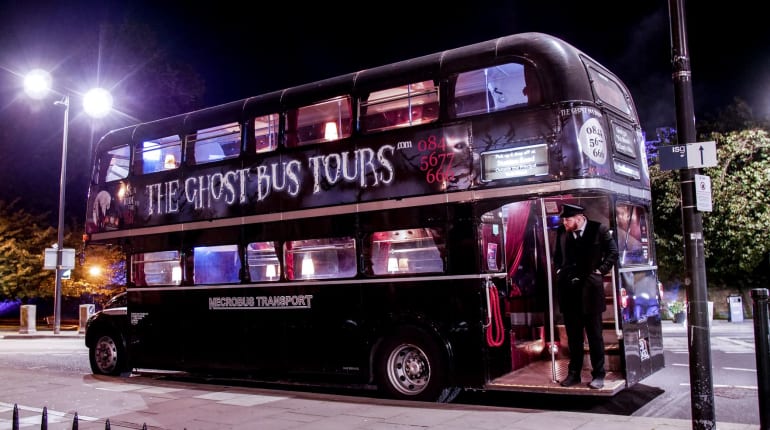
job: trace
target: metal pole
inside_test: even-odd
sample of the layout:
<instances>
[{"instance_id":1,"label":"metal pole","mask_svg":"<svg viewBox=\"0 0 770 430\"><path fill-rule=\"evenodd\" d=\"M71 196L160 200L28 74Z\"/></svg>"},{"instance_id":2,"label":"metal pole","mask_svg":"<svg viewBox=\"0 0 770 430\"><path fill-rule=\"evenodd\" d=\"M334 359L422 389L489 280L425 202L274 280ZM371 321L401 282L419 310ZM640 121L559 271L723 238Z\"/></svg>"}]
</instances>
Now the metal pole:
<instances>
[{"instance_id":1,"label":"metal pole","mask_svg":"<svg viewBox=\"0 0 770 430\"><path fill-rule=\"evenodd\" d=\"M755 347L758 389L760 428L764 430L770 429L770 384L767 379L770 378L770 327L769 329L770 321L768 313L768 289L763 288L751 289L751 296L753 300L753 315L755 339Z\"/></svg>"},{"instance_id":2,"label":"metal pole","mask_svg":"<svg viewBox=\"0 0 770 430\"><path fill-rule=\"evenodd\" d=\"M62 287L64 226L65 193L68 134L68 129L69 95L64 95L61 101L56 102L56 105L60 105L64 107L64 115L62 146L62 152L58 216L57 239L56 277L54 301L54 325L53 330L54 334L60 334L61 316L61 309Z\"/></svg>"},{"instance_id":3,"label":"metal pole","mask_svg":"<svg viewBox=\"0 0 770 430\"><path fill-rule=\"evenodd\" d=\"M709 323L704 241L701 214L696 210L695 202L694 171L690 169L680 169L680 180L683 228L685 247L685 282L688 304L688 337L690 370L692 423L693 429L716 429L715 421ZM687 44L684 4L684 0L669 0L669 9L671 24L673 78L676 101L677 128L679 137L679 144L695 143L696 137L689 54Z\"/></svg>"}]
</instances>

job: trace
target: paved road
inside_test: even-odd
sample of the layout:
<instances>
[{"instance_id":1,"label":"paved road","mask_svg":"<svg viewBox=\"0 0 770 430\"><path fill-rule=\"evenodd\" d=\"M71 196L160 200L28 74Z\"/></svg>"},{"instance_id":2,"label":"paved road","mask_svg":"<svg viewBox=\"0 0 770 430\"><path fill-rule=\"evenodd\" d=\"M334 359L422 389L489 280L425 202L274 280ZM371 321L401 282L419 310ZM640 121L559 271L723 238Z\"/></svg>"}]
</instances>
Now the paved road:
<instances>
[{"instance_id":1,"label":"paved road","mask_svg":"<svg viewBox=\"0 0 770 430\"><path fill-rule=\"evenodd\" d=\"M515 397L486 397L480 405L471 402L447 404L399 402L369 396L364 393L331 392L327 390L288 390L262 385L180 380L149 373L128 378L112 378L92 376L87 368L87 355L80 336L68 333L55 341L45 334L33 337L6 335L0 342L0 430L9 428L14 403L20 406L21 428L40 428L42 407L47 406L49 429L71 429L74 413L78 413L79 429L104 429L106 419L110 419L111 428L139 429L146 423L149 429L163 430L258 429L410 430L537 429L557 427L561 430L582 428L634 430L638 429L691 428L689 390L680 386L670 390L660 390L672 378L664 372L688 372L685 328L664 326L667 367L631 389L605 401L558 397L559 401L545 407L533 407ZM759 429L758 425L745 420L757 417L756 389L731 386L723 389L715 383L715 408L719 429ZM753 353L753 328L748 332L749 325L733 326L720 324L712 330L712 348L713 362L724 359L737 365L736 357L751 357ZM743 420L734 421L724 410L737 411ZM725 407L726 402L733 402L743 408ZM677 384L690 381L685 375Z\"/></svg>"}]
</instances>

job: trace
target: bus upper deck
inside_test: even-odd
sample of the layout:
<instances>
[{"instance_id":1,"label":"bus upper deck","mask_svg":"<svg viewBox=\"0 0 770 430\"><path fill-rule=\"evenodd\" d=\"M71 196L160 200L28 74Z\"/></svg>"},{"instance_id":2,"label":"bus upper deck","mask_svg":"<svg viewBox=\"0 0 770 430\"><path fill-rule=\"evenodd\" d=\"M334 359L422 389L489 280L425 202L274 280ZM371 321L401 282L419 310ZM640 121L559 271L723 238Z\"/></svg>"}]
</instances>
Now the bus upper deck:
<instances>
[{"instance_id":1,"label":"bus upper deck","mask_svg":"<svg viewBox=\"0 0 770 430\"><path fill-rule=\"evenodd\" d=\"M588 57L559 40L540 34L515 35L270 93L182 115L112 131L98 143L89 200L87 231L93 239L117 237L108 231L281 212L341 204L353 204L424 195L573 180L609 180L615 186L649 197L649 184L641 132L629 92L615 76Z\"/></svg>"}]
</instances>

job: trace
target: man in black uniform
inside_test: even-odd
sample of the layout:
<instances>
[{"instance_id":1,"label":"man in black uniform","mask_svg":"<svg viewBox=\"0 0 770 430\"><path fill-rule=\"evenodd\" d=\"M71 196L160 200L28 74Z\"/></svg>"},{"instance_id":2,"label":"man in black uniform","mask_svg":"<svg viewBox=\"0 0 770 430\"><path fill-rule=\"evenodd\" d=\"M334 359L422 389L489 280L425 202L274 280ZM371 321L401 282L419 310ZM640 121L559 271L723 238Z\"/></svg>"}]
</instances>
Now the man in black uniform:
<instances>
[{"instance_id":1,"label":"man in black uniform","mask_svg":"<svg viewBox=\"0 0 770 430\"><path fill-rule=\"evenodd\" d=\"M605 368L604 348L602 332L602 314L606 308L605 297L603 286L603 276L611 270L618 258L617 244L607 226L587 219L584 208L577 205L563 204L560 216L562 224L557 230L554 264L558 280L557 288L560 310L563 316L567 335L570 358L567 377L560 384L566 387L580 383L584 352L583 347L583 332L588 341L592 370L592 380L587 386L598 390L604 386Z\"/></svg>"}]
</instances>

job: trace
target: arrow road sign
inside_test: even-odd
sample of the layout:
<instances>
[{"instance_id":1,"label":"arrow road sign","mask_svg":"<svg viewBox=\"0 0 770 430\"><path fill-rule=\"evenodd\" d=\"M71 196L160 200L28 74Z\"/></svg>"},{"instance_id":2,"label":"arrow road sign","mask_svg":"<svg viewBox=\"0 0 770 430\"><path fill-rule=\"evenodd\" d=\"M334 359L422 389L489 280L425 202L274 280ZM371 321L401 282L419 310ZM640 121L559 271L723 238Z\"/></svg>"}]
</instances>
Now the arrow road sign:
<instances>
[{"instance_id":1,"label":"arrow road sign","mask_svg":"<svg viewBox=\"0 0 770 430\"><path fill-rule=\"evenodd\" d=\"M715 140L684 145L662 146L658 148L658 160L662 170L693 169L707 167L713 167L717 165L716 146Z\"/></svg>"}]
</instances>

